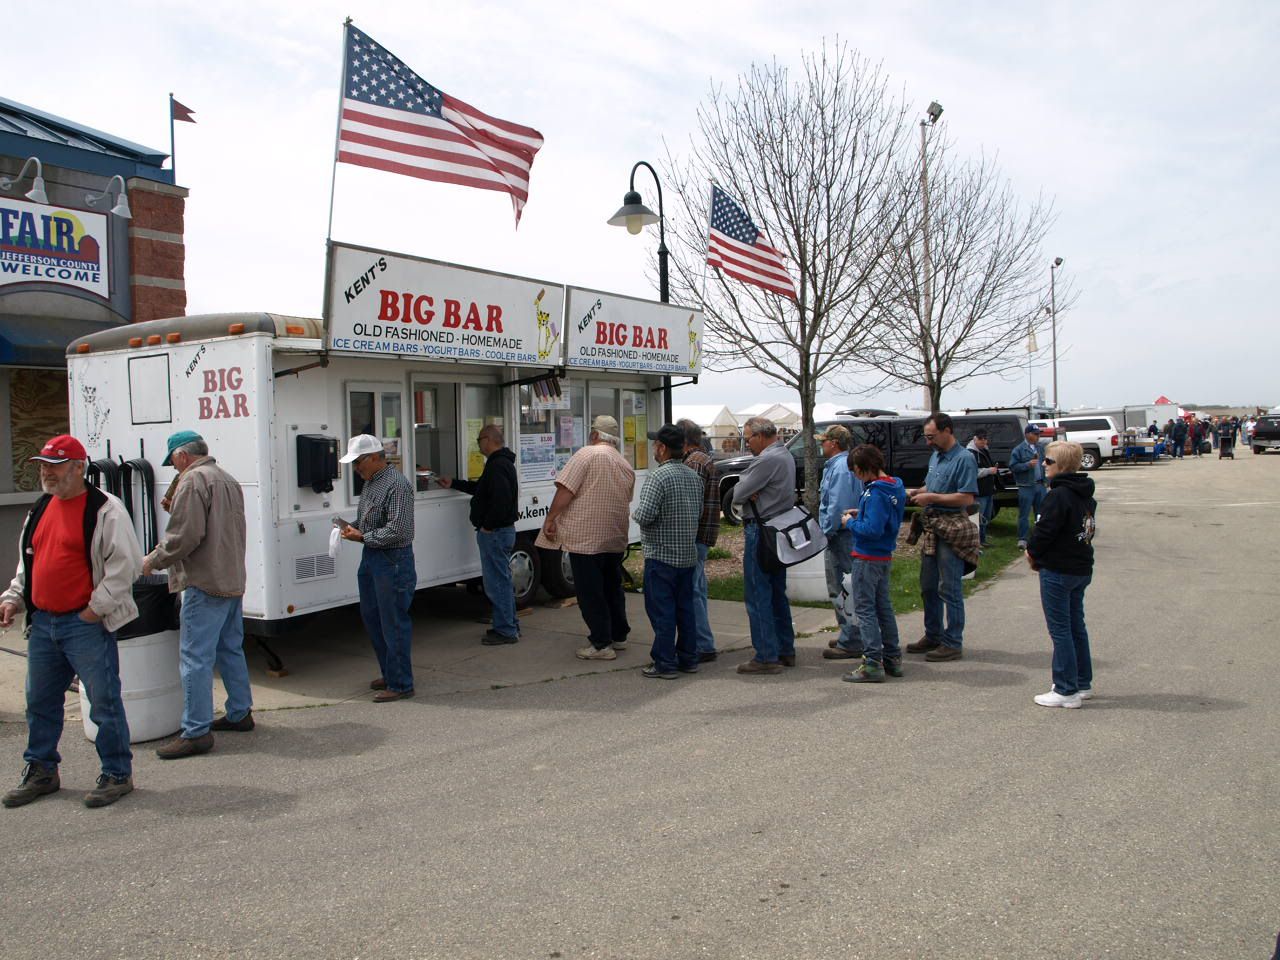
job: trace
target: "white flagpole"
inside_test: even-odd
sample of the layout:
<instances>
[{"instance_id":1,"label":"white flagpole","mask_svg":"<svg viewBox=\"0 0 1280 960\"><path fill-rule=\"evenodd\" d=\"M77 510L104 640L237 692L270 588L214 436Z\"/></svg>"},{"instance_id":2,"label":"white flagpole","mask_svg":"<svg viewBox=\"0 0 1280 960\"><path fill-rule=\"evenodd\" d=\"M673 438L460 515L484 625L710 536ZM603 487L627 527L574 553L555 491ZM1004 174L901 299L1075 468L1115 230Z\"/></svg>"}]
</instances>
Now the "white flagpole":
<instances>
[{"instance_id":1,"label":"white flagpole","mask_svg":"<svg viewBox=\"0 0 1280 960\"><path fill-rule=\"evenodd\" d=\"M348 67L347 58L347 31L352 21L348 16L343 25L342 70L339 93L337 117L335 135L335 145L331 183L331 188L327 230L326 235L326 245L331 241L337 166L340 143L340 135L342 112L342 104L345 96L348 77L347 72Z\"/></svg>"},{"instance_id":2,"label":"white flagpole","mask_svg":"<svg viewBox=\"0 0 1280 960\"><path fill-rule=\"evenodd\" d=\"M708 260L710 239L711 219L715 183L709 177L708 203L706 221L707 225L706 232L706 247L702 261L702 281L701 300L705 307L707 278L709 265Z\"/></svg>"}]
</instances>

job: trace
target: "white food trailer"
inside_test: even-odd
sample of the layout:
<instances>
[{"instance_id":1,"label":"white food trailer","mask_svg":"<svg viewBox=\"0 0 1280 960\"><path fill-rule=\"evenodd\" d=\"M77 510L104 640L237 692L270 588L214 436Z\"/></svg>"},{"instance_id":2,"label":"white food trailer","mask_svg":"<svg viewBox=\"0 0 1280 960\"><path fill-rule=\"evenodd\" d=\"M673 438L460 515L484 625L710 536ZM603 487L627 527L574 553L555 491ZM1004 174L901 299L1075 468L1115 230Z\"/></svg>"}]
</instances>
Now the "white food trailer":
<instances>
[{"instance_id":1,"label":"white food trailer","mask_svg":"<svg viewBox=\"0 0 1280 960\"><path fill-rule=\"evenodd\" d=\"M646 432L662 423L664 376L699 374L702 314L683 308L336 243L331 245L324 321L267 314L201 315L139 323L80 338L67 348L72 432L84 442L92 460L147 461L155 471L156 503L175 473L161 466L168 434L185 428L200 432L217 461L243 484L248 524L248 586L243 605L247 631L269 637L293 618L356 602L360 546L345 542L331 559L328 542L334 515L354 520L361 481L336 461L351 434L370 433L381 438L390 463L410 480L416 490L415 554L419 588L478 579L481 565L468 517L470 497L438 485L435 475L478 477L484 462L475 442L481 426L498 423L516 455L520 482L520 516L512 562L519 603L528 603L541 583L553 596L573 594L568 558L534 548L534 537L554 497L554 474L585 441L591 420L600 413L615 416L623 432L623 454L637 469L636 497L649 465Z\"/></svg>"}]
</instances>

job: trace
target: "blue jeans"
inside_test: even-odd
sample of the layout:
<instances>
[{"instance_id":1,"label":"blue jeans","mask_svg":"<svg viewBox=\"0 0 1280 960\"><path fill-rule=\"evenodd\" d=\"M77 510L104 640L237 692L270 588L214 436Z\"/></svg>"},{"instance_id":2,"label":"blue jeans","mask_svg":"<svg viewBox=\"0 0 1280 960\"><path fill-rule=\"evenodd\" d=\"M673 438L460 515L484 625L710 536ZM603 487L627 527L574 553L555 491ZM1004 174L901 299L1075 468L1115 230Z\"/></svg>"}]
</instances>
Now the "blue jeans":
<instances>
[{"instance_id":1,"label":"blue jeans","mask_svg":"<svg viewBox=\"0 0 1280 960\"><path fill-rule=\"evenodd\" d=\"M902 656L896 619L890 597L890 575L892 561L872 561L853 559L853 580L855 591L855 608L859 624L864 659L883 663L883 659L900 660Z\"/></svg>"},{"instance_id":2,"label":"blue jeans","mask_svg":"<svg viewBox=\"0 0 1280 960\"><path fill-rule=\"evenodd\" d=\"M933 556L921 554L920 583L924 609L925 634L927 638L939 642L947 647L962 648L965 617L962 585L963 561L945 541L938 537L936 551ZM944 607L946 616L946 625L944 629Z\"/></svg>"},{"instance_id":3,"label":"blue jeans","mask_svg":"<svg viewBox=\"0 0 1280 960\"><path fill-rule=\"evenodd\" d=\"M114 633L108 632L101 623L86 623L76 614L52 614L35 609L29 616L26 690L28 739L23 761L54 770L62 760L57 748L63 728L65 695L72 678L78 675L91 704L90 719L99 728L95 744L100 759L102 773L115 777L130 777L132 756L129 733L121 692L118 652Z\"/></svg>"},{"instance_id":4,"label":"blue jeans","mask_svg":"<svg viewBox=\"0 0 1280 960\"><path fill-rule=\"evenodd\" d=\"M695 568L693 583L693 599L696 630L696 647L698 653L716 653L714 636L710 627L708 601L708 587L705 569L705 564L709 548L706 544L696 543L698 562Z\"/></svg>"},{"instance_id":5,"label":"blue jeans","mask_svg":"<svg viewBox=\"0 0 1280 960\"><path fill-rule=\"evenodd\" d=\"M695 567L676 567L659 560L645 558L643 570L644 581L643 590L645 609L654 631L654 639L650 654L655 666L662 671L695 668L698 662L696 639L696 624L693 585Z\"/></svg>"},{"instance_id":6,"label":"blue jeans","mask_svg":"<svg viewBox=\"0 0 1280 960\"><path fill-rule=\"evenodd\" d=\"M243 647L242 598L214 596L190 585L182 593L180 656L179 664L184 696L181 736L190 740L209 733L213 717L212 681L215 664L227 692L226 713L229 720L241 720L252 707L251 687Z\"/></svg>"},{"instance_id":7,"label":"blue jeans","mask_svg":"<svg viewBox=\"0 0 1280 960\"><path fill-rule=\"evenodd\" d=\"M416 572L412 547L378 549L365 547L358 572L361 616L389 691L398 692L412 691L414 687L411 659L412 622L409 612L416 588Z\"/></svg>"},{"instance_id":8,"label":"blue jeans","mask_svg":"<svg viewBox=\"0 0 1280 960\"><path fill-rule=\"evenodd\" d=\"M1019 510L1018 523L1018 541L1026 541L1029 536L1031 526L1040 509L1046 493L1044 485L1038 483L1027 486L1019 485L1017 489Z\"/></svg>"},{"instance_id":9,"label":"blue jeans","mask_svg":"<svg viewBox=\"0 0 1280 960\"><path fill-rule=\"evenodd\" d=\"M1053 643L1052 672L1054 690L1061 695L1068 696L1092 687L1092 664L1084 612L1084 593L1091 581L1091 575L1070 575L1040 569L1040 594L1047 627Z\"/></svg>"},{"instance_id":10,"label":"blue jeans","mask_svg":"<svg viewBox=\"0 0 1280 960\"><path fill-rule=\"evenodd\" d=\"M990 522L994 515L994 495L980 496L976 497L979 509L980 544L985 545L987 541L987 529Z\"/></svg>"},{"instance_id":11,"label":"blue jeans","mask_svg":"<svg viewBox=\"0 0 1280 960\"><path fill-rule=\"evenodd\" d=\"M757 551L760 537L760 525L754 521L744 524L744 591L755 660L765 663L777 663L780 656L793 656L795 652L794 633L789 602L785 593L786 570L767 574L760 568Z\"/></svg>"},{"instance_id":12,"label":"blue jeans","mask_svg":"<svg viewBox=\"0 0 1280 960\"><path fill-rule=\"evenodd\" d=\"M477 529L476 536L481 562L484 591L492 606L492 630L507 637L518 637L520 632L516 614L515 598L510 566L510 554L515 541L515 530L514 525L496 529L487 533Z\"/></svg>"},{"instance_id":13,"label":"blue jeans","mask_svg":"<svg viewBox=\"0 0 1280 960\"><path fill-rule=\"evenodd\" d=\"M588 638L593 648L604 649L615 643L625 643L630 630L626 612L625 599L622 583L622 553L579 554L570 552L569 556L580 612L588 629Z\"/></svg>"},{"instance_id":14,"label":"blue jeans","mask_svg":"<svg viewBox=\"0 0 1280 960\"><path fill-rule=\"evenodd\" d=\"M852 531L842 530L834 534L828 534L827 545L824 555L825 575L828 597L835 611L835 616L839 628L838 646L849 651L858 652L862 650L862 644L859 638L859 625L856 619L848 616L839 601L844 576L853 570L853 561L851 555L853 540Z\"/></svg>"}]
</instances>

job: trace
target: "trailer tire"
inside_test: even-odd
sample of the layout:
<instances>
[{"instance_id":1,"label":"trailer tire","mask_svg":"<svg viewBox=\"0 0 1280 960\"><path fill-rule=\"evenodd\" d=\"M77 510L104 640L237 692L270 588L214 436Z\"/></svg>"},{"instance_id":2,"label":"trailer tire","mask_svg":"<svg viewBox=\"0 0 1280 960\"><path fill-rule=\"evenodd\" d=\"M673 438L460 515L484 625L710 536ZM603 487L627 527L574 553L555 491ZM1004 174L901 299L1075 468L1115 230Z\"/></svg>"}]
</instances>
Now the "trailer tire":
<instances>
[{"instance_id":1,"label":"trailer tire","mask_svg":"<svg viewBox=\"0 0 1280 960\"><path fill-rule=\"evenodd\" d=\"M548 593L557 598L567 598L576 595L576 590L568 553L562 550L541 549L541 581Z\"/></svg>"},{"instance_id":2,"label":"trailer tire","mask_svg":"<svg viewBox=\"0 0 1280 960\"><path fill-rule=\"evenodd\" d=\"M724 521L728 524L734 526L739 526L742 522L742 513L741 508L733 503L733 487L731 484L723 493L721 499L722 510Z\"/></svg>"},{"instance_id":3,"label":"trailer tire","mask_svg":"<svg viewBox=\"0 0 1280 960\"><path fill-rule=\"evenodd\" d=\"M541 581L541 559L539 549L535 546L533 535L522 534L517 536L510 555L510 565L517 609L532 605Z\"/></svg>"}]
</instances>

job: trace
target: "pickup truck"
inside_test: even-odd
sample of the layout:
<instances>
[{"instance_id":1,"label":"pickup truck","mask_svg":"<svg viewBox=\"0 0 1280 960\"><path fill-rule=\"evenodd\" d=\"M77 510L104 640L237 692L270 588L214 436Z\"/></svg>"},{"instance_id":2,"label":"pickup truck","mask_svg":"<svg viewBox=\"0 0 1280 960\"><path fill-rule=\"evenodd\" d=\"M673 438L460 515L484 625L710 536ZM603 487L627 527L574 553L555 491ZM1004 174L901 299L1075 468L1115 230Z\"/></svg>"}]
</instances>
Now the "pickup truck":
<instances>
[{"instance_id":1,"label":"pickup truck","mask_svg":"<svg viewBox=\"0 0 1280 960\"><path fill-rule=\"evenodd\" d=\"M1280 415L1270 414L1257 418L1251 442L1251 449L1254 454L1260 454L1269 449L1280 449Z\"/></svg>"},{"instance_id":2,"label":"pickup truck","mask_svg":"<svg viewBox=\"0 0 1280 960\"><path fill-rule=\"evenodd\" d=\"M924 417L886 417L849 418L821 421L815 424L815 433L821 433L829 426L838 424L850 430L854 445L871 442L885 454L887 473L901 479L908 488L923 485L931 451L923 437ZM1024 419L1012 414L976 415L953 416L957 442L967 444L976 429L984 426L988 432L992 458L1001 469L994 507L1017 504L1017 497L1013 477L1007 466L1011 451L1023 438ZM715 464L723 515L728 524L741 523L741 510L732 503L732 489L752 458L749 454L720 459ZM786 443L796 462L797 498L802 497L805 487L804 462L804 438L801 433Z\"/></svg>"}]
</instances>

